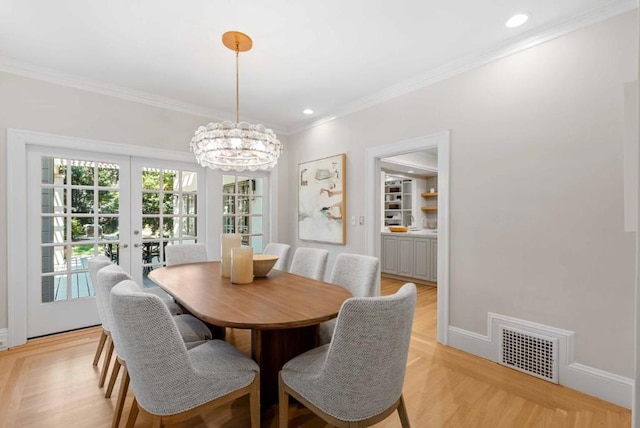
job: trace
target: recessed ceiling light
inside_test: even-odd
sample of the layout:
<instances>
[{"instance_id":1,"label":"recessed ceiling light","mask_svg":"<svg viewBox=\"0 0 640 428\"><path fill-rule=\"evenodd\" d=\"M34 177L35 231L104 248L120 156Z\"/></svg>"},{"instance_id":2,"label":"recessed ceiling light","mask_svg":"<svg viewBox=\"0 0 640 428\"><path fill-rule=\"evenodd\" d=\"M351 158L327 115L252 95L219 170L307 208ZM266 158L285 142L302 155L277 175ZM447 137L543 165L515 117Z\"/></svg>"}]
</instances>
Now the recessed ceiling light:
<instances>
[{"instance_id":1,"label":"recessed ceiling light","mask_svg":"<svg viewBox=\"0 0 640 428\"><path fill-rule=\"evenodd\" d=\"M414 173L414 170L408 170L407 173Z\"/></svg>"},{"instance_id":2,"label":"recessed ceiling light","mask_svg":"<svg viewBox=\"0 0 640 428\"><path fill-rule=\"evenodd\" d=\"M303 109L303 114L308 115L310 115L314 113L314 111L310 109L305 109L304 111Z\"/></svg>"},{"instance_id":3,"label":"recessed ceiling light","mask_svg":"<svg viewBox=\"0 0 640 428\"><path fill-rule=\"evenodd\" d=\"M507 21L505 25L509 28L514 28L519 26L523 24L529 19L529 15L525 13L520 13L513 16Z\"/></svg>"}]
</instances>

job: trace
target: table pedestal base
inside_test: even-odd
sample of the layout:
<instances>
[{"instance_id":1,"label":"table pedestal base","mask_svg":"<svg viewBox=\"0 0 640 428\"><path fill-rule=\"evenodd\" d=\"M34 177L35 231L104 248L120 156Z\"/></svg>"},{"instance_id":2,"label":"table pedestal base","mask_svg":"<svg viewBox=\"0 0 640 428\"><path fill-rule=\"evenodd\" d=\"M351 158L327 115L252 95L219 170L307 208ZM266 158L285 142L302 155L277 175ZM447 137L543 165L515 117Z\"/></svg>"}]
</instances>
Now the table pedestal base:
<instances>
[{"instance_id":1,"label":"table pedestal base","mask_svg":"<svg viewBox=\"0 0 640 428\"><path fill-rule=\"evenodd\" d=\"M318 325L289 329L267 330L252 330L252 357L260 367L261 387L261 405L267 406L278 402L278 374L283 365L292 358L305 352L317 346Z\"/></svg>"}]
</instances>

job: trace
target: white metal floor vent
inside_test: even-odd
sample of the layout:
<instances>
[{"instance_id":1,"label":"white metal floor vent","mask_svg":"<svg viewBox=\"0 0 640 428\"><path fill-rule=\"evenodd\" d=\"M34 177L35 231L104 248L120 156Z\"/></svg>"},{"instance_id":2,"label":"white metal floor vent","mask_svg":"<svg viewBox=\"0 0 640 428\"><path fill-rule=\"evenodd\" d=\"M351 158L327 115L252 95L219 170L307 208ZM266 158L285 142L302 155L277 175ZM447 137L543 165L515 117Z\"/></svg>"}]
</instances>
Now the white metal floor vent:
<instances>
[{"instance_id":1,"label":"white metal floor vent","mask_svg":"<svg viewBox=\"0 0 640 428\"><path fill-rule=\"evenodd\" d=\"M500 364L557 384L558 382L558 339L520 330L510 327L500 326L500 353L498 362Z\"/></svg>"}]
</instances>

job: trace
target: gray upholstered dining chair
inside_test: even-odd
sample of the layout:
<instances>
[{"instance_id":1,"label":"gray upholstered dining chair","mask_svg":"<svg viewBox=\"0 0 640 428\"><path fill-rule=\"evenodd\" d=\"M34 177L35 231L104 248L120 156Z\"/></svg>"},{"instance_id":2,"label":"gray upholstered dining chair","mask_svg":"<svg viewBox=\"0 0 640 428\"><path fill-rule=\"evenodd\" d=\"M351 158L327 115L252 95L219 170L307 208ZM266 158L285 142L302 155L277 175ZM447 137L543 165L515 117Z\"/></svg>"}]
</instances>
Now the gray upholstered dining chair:
<instances>
[{"instance_id":1,"label":"gray upholstered dining chair","mask_svg":"<svg viewBox=\"0 0 640 428\"><path fill-rule=\"evenodd\" d=\"M328 251L323 249L300 247L299 246L294 253L289 272L295 274L318 280L322 280L324 277L328 256Z\"/></svg>"},{"instance_id":2,"label":"gray upholstered dining chair","mask_svg":"<svg viewBox=\"0 0 640 428\"><path fill-rule=\"evenodd\" d=\"M402 393L416 299L416 286L408 282L396 293L389 296L365 298L350 298L343 303L339 314L333 339L330 344L320 346L294 358L285 364L279 375L279 412L280 428L288 427L288 403L290 395L330 424L337 427L368 426L381 421L397 410L404 428L410 427Z\"/></svg>"},{"instance_id":3,"label":"gray upholstered dining chair","mask_svg":"<svg viewBox=\"0 0 640 428\"><path fill-rule=\"evenodd\" d=\"M98 283L97 274L100 269L113 264L111 258L104 255L97 255L88 260L88 268L90 276L96 295L97 310L102 326L102 330L93 362L94 367L98 365L99 359L104 349L105 354L103 363L99 378L99 387L103 387L106 379L108 369L111 361L114 348L113 342L111 336L111 326L104 312L107 303L104 298L102 300L98 294L97 285ZM158 287L150 287L145 289L145 292L153 293L159 296L172 314L176 315L182 314L182 310L174 301L172 297Z\"/></svg>"},{"instance_id":4,"label":"gray upholstered dining chair","mask_svg":"<svg viewBox=\"0 0 640 428\"><path fill-rule=\"evenodd\" d=\"M341 253L336 258L329 282L343 287L351 292L354 297L373 297L378 294L377 289L380 262L378 258L364 255ZM331 320L320 324L319 328L320 344L325 344L330 342L335 326L336 320Z\"/></svg>"},{"instance_id":5,"label":"gray upholstered dining chair","mask_svg":"<svg viewBox=\"0 0 640 428\"><path fill-rule=\"evenodd\" d=\"M98 365L99 359L104 349L105 351L105 357L103 363L103 367L100 372L99 383L99 387L102 387L106 378L106 374L113 350L112 344L110 336L109 326L104 323L105 316L103 312L103 306L96 298L97 310L102 326L101 334L92 365L95 367ZM97 255L88 260L88 265L89 275L95 291L97 285L97 272L102 268L111 264L112 263L109 257L102 255Z\"/></svg>"},{"instance_id":6,"label":"gray upholstered dining chair","mask_svg":"<svg viewBox=\"0 0 640 428\"><path fill-rule=\"evenodd\" d=\"M105 397L110 398L121 367L123 372L119 393L114 411L114 426L118 426L126 396L129 380L126 363L127 359L122 347L114 317L110 299L110 292L115 285L125 280L131 280L131 276L118 265L113 264L98 270L97 277L96 295L103 306L103 311L107 322L111 329L111 337L115 350L116 357L109 382L106 390ZM174 315L170 313L173 317L181 337L188 349L204 343L212 338L211 332L201 321L191 315L185 314ZM139 292L146 293L146 291L138 287ZM160 299L163 305L167 307L165 302Z\"/></svg>"},{"instance_id":7,"label":"gray upholstered dining chair","mask_svg":"<svg viewBox=\"0 0 640 428\"><path fill-rule=\"evenodd\" d=\"M273 255L279 257L276 263L273 268L279 270L286 271L288 255L290 249L290 245L281 243L269 243L264 247L263 254Z\"/></svg>"},{"instance_id":8,"label":"gray upholstered dining chair","mask_svg":"<svg viewBox=\"0 0 640 428\"><path fill-rule=\"evenodd\" d=\"M185 346L173 318L158 297L140 292L136 283L128 280L115 285L111 292L111 301L118 337L126 356L131 387L135 395L127 425L133 427L139 411L153 418L153 426L161 426L165 423L178 422L210 410L210 408L249 394L250 402L251 426L257 428L260 423L260 403L259 368L255 362L224 341L212 340L190 349Z\"/></svg>"},{"instance_id":9,"label":"gray upholstered dining chair","mask_svg":"<svg viewBox=\"0 0 640 428\"><path fill-rule=\"evenodd\" d=\"M190 263L203 262L208 260L206 248L204 244L198 243L196 244L189 244L167 245L164 249L166 266L170 266Z\"/></svg>"}]
</instances>

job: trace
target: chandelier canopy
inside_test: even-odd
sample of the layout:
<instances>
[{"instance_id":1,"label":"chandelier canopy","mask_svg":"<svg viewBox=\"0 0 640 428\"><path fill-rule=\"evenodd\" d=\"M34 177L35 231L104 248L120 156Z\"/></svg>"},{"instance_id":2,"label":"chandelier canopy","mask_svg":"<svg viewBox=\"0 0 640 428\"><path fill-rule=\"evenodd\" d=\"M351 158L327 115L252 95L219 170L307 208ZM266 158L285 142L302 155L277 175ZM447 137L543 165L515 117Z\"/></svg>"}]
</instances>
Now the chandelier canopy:
<instances>
[{"instance_id":1,"label":"chandelier canopy","mask_svg":"<svg viewBox=\"0 0 640 428\"><path fill-rule=\"evenodd\" d=\"M255 125L239 121L239 83L238 62L239 52L249 51L253 45L250 37L237 31L231 31L224 34L222 38L223 44L228 48L236 52L236 122L226 121L219 123L210 123L206 126L200 126L191 141L190 147L200 165L214 169L242 171L246 170L253 171L260 169L265 170L275 166L282 151L282 147L274 132L260 124Z\"/></svg>"}]
</instances>

